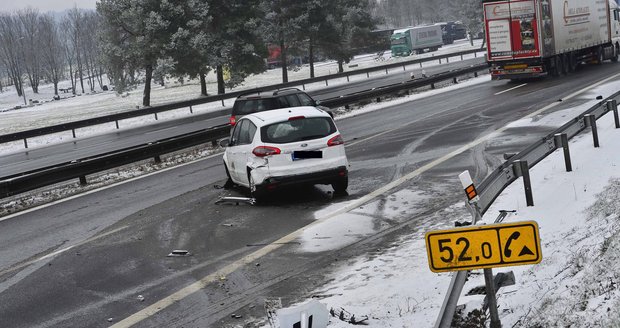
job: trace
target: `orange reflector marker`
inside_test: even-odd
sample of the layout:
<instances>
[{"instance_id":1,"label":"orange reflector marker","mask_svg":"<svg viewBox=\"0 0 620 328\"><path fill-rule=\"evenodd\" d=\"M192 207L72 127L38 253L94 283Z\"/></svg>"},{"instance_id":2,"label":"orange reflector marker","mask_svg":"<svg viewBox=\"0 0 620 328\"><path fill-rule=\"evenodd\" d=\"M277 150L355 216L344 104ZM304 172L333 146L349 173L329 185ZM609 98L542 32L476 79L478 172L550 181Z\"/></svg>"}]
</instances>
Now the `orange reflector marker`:
<instances>
[{"instance_id":1,"label":"orange reflector marker","mask_svg":"<svg viewBox=\"0 0 620 328\"><path fill-rule=\"evenodd\" d=\"M475 187L472 179L468 171L465 171L459 175L459 178L469 201L471 202L475 202L479 200L478 192L477 191Z\"/></svg>"}]
</instances>

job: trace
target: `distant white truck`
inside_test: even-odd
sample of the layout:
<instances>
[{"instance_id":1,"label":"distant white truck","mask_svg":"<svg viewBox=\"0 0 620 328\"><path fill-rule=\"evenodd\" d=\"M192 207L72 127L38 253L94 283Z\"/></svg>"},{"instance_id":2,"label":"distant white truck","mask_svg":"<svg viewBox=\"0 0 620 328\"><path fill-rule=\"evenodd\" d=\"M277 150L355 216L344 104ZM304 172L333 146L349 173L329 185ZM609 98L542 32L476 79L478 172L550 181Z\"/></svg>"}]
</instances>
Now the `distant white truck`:
<instances>
[{"instance_id":1,"label":"distant white truck","mask_svg":"<svg viewBox=\"0 0 620 328\"><path fill-rule=\"evenodd\" d=\"M492 79L518 79L545 76L549 74L556 76L567 73L575 69L578 64L585 62L599 63L608 59L617 62L620 51L620 20L618 4L614 1L602 0L529 0L493 1L483 0L486 38L488 42L487 59L491 67Z\"/></svg>"},{"instance_id":2,"label":"distant white truck","mask_svg":"<svg viewBox=\"0 0 620 328\"><path fill-rule=\"evenodd\" d=\"M393 31L391 38L391 48L392 56L408 56L414 53L423 53L425 50L434 51L438 50L443 44L443 35L441 26L437 25L429 25L427 26L422 26L410 27Z\"/></svg>"}]
</instances>

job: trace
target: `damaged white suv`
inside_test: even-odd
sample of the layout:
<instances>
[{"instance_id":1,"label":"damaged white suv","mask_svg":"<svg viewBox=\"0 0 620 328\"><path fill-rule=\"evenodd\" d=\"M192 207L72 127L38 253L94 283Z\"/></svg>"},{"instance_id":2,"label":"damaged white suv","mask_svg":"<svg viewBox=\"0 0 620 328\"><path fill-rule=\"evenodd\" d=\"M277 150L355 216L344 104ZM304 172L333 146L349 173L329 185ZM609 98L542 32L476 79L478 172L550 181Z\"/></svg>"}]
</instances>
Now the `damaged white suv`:
<instances>
[{"instance_id":1,"label":"damaged white suv","mask_svg":"<svg viewBox=\"0 0 620 328\"><path fill-rule=\"evenodd\" d=\"M336 193L344 193L348 186L348 161L345 153L344 142L332 118L326 111L313 107L307 106L280 109L255 113L245 116L237 122L232 132L223 157L227 176L234 183L249 188L254 198L264 196L267 192L288 186L306 184L331 184Z\"/></svg>"}]
</instances>

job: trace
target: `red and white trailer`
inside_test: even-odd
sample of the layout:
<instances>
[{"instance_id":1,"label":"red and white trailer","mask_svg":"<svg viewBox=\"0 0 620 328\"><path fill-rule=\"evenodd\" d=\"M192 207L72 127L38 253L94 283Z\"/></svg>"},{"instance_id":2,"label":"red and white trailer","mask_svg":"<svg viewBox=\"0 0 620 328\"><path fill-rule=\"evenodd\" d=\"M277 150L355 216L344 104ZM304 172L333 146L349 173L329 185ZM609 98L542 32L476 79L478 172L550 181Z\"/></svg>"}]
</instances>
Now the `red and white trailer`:
<instances>
[{"instance_id":1,"label":"red and white trailer","mask_svg":"<svg viewBox=\"0 0 620 328\"><path fill-rule=\"evenodd\" d=\"M582 62L593 62L600 63L605 60L617 61L620 50L620 17L618 4L614 1L604 0L512 0L510 1L483 1L486 39L487 37L487 60L490 64L492 79L516 79L565 74L575 69Z\"/></svg>"}]
</instances>

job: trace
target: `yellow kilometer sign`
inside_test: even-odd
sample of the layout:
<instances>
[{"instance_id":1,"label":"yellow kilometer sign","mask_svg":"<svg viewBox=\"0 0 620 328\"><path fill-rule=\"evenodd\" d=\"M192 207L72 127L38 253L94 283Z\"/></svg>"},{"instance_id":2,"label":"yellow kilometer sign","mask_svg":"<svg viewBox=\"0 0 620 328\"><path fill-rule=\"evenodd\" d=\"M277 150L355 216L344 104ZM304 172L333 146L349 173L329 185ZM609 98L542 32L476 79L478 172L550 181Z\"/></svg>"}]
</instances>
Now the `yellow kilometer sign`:
<instances>
[{"instance_id":1,"label":"yellow kilometer sign","mask_svg":"<svg viewBox=\"0 0 620 328\"><path fill-rule=\"evenodd\" d=\"M538 224L534 221L526 221L522 222L487 225L428 232L425 237L430 269L434 272L439 272L480 269L507 266L511 266L540 263L542 257Z\"/></svg>"}]
</instances>

